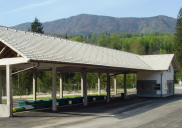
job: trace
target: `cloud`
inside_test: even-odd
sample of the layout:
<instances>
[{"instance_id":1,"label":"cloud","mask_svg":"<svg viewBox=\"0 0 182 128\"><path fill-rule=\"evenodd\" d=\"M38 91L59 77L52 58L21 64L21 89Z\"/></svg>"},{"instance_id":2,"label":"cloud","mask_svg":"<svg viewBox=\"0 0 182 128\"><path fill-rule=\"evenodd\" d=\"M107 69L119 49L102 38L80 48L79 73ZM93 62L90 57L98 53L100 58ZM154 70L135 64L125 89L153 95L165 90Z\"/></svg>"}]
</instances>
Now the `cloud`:
<instances>
[{"instance_id":1,"label":"cloud","mask_svg":"<svg viewBox=\"0 0 182 128\"><path fill-rule=\"evenodd\" d=\"M25 10L37 7L49 4L54 2L58 0L50 0L45 2L33 4L23 7L22 7L12 10L6 12L0 13L0 15L2 15L16 12Z\"/></svg>"}]
</instances>

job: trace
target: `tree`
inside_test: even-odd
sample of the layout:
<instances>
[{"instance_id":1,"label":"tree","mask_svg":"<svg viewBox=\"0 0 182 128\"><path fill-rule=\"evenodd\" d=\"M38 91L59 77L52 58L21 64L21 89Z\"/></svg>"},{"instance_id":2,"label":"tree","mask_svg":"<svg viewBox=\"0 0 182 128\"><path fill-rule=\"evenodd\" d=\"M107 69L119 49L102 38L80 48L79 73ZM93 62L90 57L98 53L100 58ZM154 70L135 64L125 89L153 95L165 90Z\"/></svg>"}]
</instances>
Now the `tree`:
<instances>
[{"instance_id":1,"label":"tree","mask_svg":"<svg viewBox=\"0 0 182 128\"><path fill-rule=\"evenodd\" d=\"M145 47L138 41L134 41L136 42L131 43L130 48L130 52L133 53L141 55L145 55Z\"/></svg>"},{"instance_id":2,"label":"tree","mask_svg":"<svg viewBox=\"0 0 182 128\"><path fill-rule=\"evenodd\" d=\"M65 39L68 39L68 37L66 33L65 35Z\"/></svg>"},{"instance_id":3,"label":"tree","mask_svg":"<svg viewBox=\"0 0 182 128\"><path fill-rule=\"evenodd\" d=\"M29 29L33 32L39 33L43 34L44 33L42 24L36 17L35 19L31 24L31 29Z\"/></svg>"},{"instance_id":4,"label":"tree","mask_svg":"<svg viewBox=\"0 0 182 128\"><path fill-rule=\"evenodd\" d=\"M70 40L72 40L82 42L86 43L86 42L82 35L81 35L79 36L78 36L70 38Z\"/></svg>"},{"instance_id":5,"label":"tree","mask_svg":"<svg viewBox=\"0 0 182 128\"><path fill-rule=\"evenodd\" d=\"M175 30L176 30L175 34L174 45L174 49L175 55L177 59L179 65L182 69L182 58L181 60L182 56L182 8L181 8L177 17L176 27Z\"/></svg>"}]
</instances>

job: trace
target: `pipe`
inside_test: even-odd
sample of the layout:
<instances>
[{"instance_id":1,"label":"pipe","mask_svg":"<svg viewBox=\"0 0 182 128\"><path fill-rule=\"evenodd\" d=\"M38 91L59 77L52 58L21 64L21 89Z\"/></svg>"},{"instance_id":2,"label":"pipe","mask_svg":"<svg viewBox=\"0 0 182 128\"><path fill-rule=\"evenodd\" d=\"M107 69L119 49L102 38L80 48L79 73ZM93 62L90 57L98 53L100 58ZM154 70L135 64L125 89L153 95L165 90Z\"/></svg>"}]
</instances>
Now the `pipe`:
<instances>
[{"instance_id":1,"label":"pipe","mask_svg":"<svg viewBox=\"0 0 182 128\"><path fill-rule=\"evenodd\" d=\"M39 67L40 63L38 61L38 64L32 67L27 68L13 73L11 73L11 76L18 73L32 69ZM13 108L13 99L10 103L11 109ZM13 115L13 112L12 115L10 117L14 116Z\"/></svg>"},{"instance_id":2,"label":"pipe","mask_svg":"<svg viewBox=\"0 0 182 128\"><path fill-rule=\"evenodd\" d=\"M13 73L10 75L12 75L22 72L33 69L39 67L40 63L38 61L38 64L32 67L27 68Z\"/></svg>"}]
</instances>

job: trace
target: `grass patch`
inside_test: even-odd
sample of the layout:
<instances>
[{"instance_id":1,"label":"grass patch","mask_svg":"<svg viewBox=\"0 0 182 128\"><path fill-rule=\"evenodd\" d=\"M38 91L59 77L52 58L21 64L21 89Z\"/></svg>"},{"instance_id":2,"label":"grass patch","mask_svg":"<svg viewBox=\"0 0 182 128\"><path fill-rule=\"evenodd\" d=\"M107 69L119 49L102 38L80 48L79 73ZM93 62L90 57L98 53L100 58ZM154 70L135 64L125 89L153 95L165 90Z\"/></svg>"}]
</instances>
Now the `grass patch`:
<instances>
[{"instance_id":1,"label":"grass patch","mask_svg":"<svg viewBox=\"0 0 182 128\"><path fill-rule=\"evenodd\" d=\"M63 98L68 98L81 97L81 95L71 95L67 96L63 96ZM13 101L18 100L33 100L33 98L14 98ZM53 98L51 97L41 97L37 98L37 100L48 100ZM89 94L86 96L98 96L98 94ZM106 93L102 93L101 96L105 96L108 94ZM55 97L58 99L59 97L60 96ZM4 101L6 101L6 99L1 100ZM114 93L111 93L112 96Z\"/></svg>"}]
</instances>

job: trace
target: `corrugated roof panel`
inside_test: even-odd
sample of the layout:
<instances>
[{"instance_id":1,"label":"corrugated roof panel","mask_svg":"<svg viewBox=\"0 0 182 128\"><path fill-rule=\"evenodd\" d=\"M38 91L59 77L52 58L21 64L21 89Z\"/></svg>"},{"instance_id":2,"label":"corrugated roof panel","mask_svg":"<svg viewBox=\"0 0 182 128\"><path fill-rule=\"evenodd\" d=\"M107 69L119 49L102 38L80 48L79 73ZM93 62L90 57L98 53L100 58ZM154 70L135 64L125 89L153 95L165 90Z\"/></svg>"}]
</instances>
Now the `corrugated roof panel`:
<instances>
[{"instance_id":1,"label":"corrugated roof panel","mask_svg":"<svg viewBox=\"0 0 182 128\"><path fill-rule=\"evenodd\" d=\"M142 60L154 70L168 70L170 64L174 56L174 54L163 54L159 55L147 55L137 56Z\"/></svg>"},{"instance_id":2,"label":"corrugated roof panel","mask_svg":"<svg viewBox=\"0 0 182 128\"><path fill-rule=\"evenodd\" d=\"M155 57L150 58L152 57L146 56L141 56L134 54L121 51L108 48L101 47L83 43L57 38L52 37L45 35L17 30L17 31L13 29L8 28L8 30L4 27L0 27L0 40L14 50L20 54L28 59L36 60L41 61L41 60L48 61L67 62L71 63L88 64L104 66L117 67L125 68L142 69L148 70L165 69L169 65L167 64L171 61L170 57L164 56L166 57L158 57L157 60L162 60L159 62L160 61L156 62ZM163 61L167 62L165 64L161 61Z\"/></svg>"}]
</instances>

